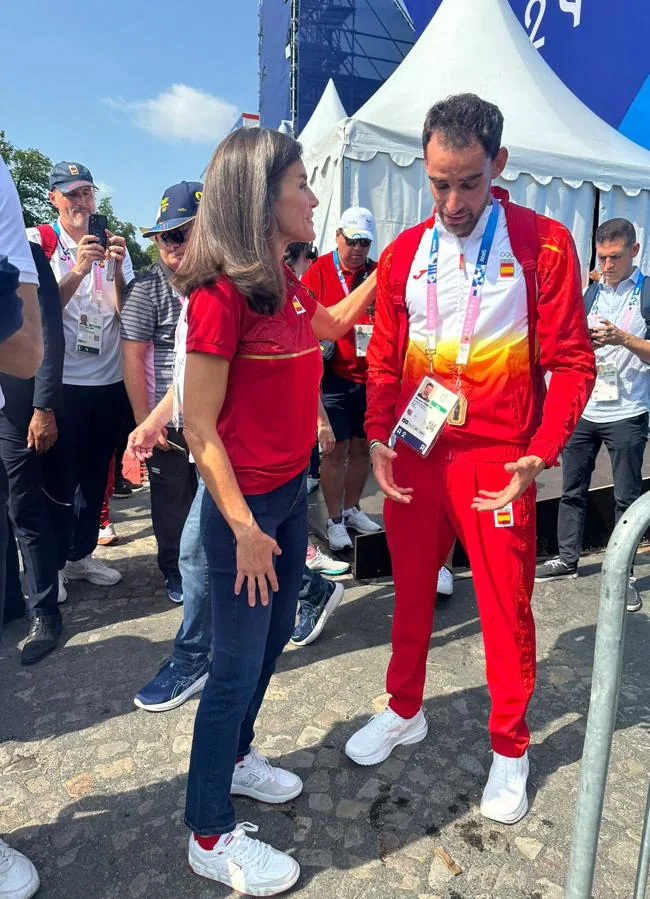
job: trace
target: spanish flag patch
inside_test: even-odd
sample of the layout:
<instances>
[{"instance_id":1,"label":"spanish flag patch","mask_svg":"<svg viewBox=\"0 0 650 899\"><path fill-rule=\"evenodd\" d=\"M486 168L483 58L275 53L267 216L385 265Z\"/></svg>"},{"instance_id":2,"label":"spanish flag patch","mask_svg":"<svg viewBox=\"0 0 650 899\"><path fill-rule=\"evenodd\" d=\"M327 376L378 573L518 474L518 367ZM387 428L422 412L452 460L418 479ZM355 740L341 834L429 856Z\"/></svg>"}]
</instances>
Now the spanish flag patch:
<instances>
[{"instance_id":1,"label":"spanish flag patch","mask_svg":"<svg viewBox=\"0 0 650 899\"><path fill-rule=\"evenodd\" d=\"M298 315L304 314L306 311L300 302L296 295L293 299L293 305L294 309Z\"/></svg>"},{"instance_id":2,"label":"spanish flag patch","mask_svg":"<svg viewBox=\"0 0 650 899\"><path fill-rule=\"evenodd\" d=\"M510 503L503 508L494 512L495 527L499 528L512 527L514 524L514 516L512 503Z\"/></svg>"},{"instance_id":3,"label":"spanish flag patch","mask_svg":"<svg viewBox=\"0 0 650 899\"><path fill-rule=\"evenodd\" d=\"M502 259L500 262L499 277L503 279L510 278L514 278L515 274L515 265L514 260Z\"/></svg>"}]
</instances>

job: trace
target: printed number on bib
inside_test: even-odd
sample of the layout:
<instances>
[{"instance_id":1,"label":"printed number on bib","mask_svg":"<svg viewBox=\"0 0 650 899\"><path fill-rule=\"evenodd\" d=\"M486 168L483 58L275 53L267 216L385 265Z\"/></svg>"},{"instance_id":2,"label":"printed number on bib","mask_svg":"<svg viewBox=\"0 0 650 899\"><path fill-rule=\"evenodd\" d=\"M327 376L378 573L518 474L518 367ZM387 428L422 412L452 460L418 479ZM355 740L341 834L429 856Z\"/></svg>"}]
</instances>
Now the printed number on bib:
<instances>
[{"instance_id":1,"label":"printed number on bib","mask_svg":"<svg viewBox=\"0 0 650 899\"><path fill-rule=\"evenodd\" d=\"M422 456L426 457L444 429L448 418L454 411L459 401L458 395L445 387L431 377L425 376L410 400L393 432L395 437L403 441Z\"/></svg>"},{"instance_id":2,"label":"printed number on bib","mask_svg":"<svg viewBox=\"0 0 650 899\"><path fill-rule=\"evenodd\" d=\"M102 318L101 314L90 312L80 314L78 326L76 346L76 351L97 355L101 355L102 329Z\"/></svg>"}]
</instances>

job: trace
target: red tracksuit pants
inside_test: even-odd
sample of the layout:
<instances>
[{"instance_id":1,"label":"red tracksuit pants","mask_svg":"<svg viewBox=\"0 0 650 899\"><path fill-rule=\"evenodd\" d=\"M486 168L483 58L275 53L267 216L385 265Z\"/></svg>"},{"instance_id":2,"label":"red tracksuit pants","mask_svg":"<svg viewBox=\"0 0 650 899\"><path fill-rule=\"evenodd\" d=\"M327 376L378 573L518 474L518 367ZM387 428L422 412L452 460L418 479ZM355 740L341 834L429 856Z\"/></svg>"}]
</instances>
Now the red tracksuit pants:
<instances>
[{"instance_id":1,"label":"red tracksuit pants","mask_svg":"<svg viewBox=\"0 0 650 899\"><path fill-rule=\"evenodd\" d=\"M422 706L427 658L433 623L438 573L456 536L461 540L470 561L484 640L487 680L492 703L489 725L492 748L504 756L520 757L530 742L525 716L534 688L536 667L535 628L531 605L536 558L535 484L513 505L513 526L496 527L495 513L472 511L471 504L479 490L500 491L512 477L504 469L505 462L478 461L476 452L458 453L437 445L425 460L408 447L398 446L394 469L396 484L415 489L409 506L386 499L384 515L395 586L395 608L392 633L392 654L387 673L387 692L391 694L390 707L403 718L413 717ZM515 449L511 459L526 454Z\"/></svg>"}]
</instances>

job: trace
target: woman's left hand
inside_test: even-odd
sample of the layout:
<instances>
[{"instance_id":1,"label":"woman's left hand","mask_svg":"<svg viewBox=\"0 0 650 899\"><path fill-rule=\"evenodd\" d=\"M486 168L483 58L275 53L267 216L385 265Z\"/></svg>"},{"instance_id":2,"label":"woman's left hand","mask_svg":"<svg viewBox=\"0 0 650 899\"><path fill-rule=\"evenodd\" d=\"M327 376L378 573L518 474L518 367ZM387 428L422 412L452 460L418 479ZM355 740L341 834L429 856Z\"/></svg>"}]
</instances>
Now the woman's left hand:
<instances>
[{"instance_id":1,"label":"woman's left hand","mask_svg":"<svg viewBox=\"0 0 650 899\"><path fill-rule=\"evenodd\" d=\"M245 581L247 580L248 602L249 606L254 607L256 603L256 590L259 589L262 605L267 606L270 600L268 588L270 584L272 592L277 592L279 588L273 561L274 556L280 555L282 551L276 541L265 533L254 523L244 531L237 539L237 575L235 585L235 595L239 596Z\"/></svg>"},{"instance_id":2,"label":"woman's left hand","mask_svg":"<svg viewBox=\"0 0 650 899\"><path fill-rule=\"evenodd\" d=\"M324 455L326 455L332 452L336 444L336 440L331 426L329 422L325 423L319 424L317 437L319 445Z\"/></svg>"}]
</instances>

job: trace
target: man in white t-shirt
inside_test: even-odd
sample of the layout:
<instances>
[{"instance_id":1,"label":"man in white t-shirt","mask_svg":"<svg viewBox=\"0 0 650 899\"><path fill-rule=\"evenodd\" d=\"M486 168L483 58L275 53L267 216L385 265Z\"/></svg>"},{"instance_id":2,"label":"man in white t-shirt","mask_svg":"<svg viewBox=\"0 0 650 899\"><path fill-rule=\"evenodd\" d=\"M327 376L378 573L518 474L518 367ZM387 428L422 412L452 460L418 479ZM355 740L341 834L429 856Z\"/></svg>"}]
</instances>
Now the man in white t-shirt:
<instances>
[{"instance_id":1,"label":"man in white t-shirt","mask_svg":"<svg viewBox=\"0 0 650 899\"><path fill-rule=\"evenodd\" d=\"M650 344L647 319L650 303L649 285L634 261L640 250L633 224L622 217L601 223L595 234L596 253L601 271L601 279L589 287L585 295L589 326L596 355L598 375L594 391L562 456L563 489L558 512L558 535L559 555L537 567L536 578L538 582L577 577L591 478L600 446L605 443L612 465L616 522L642 492L642 468L647 437L650 406ZM639 611L642 603L631 576L627 594L627 611Z\"/></svg>"},{"instance_id":2,"label":"man in white t-shirt","mask_svg":"<svg viewBox=\"0 0 650 899\"><path fill-rule=\"evenodd\" d=\"M88 233L89 216L96 211L95 186L91 172L83 164L64 161L55 165L50 176L48 197L60 215L54 226L42 225L27 231L30 239L40 243L47 255L58 283L63 311L65 354L63 374L63 398L66 411L59 424L59 440L48 455L48 490L56 518L55 525L64 538L62 545L68 545L67 553L59 559L62 578L81 579L100 585L111 585L121 581L121 574L92 555L97 543L102 503L107 482L108 468L116 446L127 403L121 364L119 310L121 294L134 275L124 238L106 232L106 250L97 237Z\"/></svg>"},{"instance_id":3,"label":"man in white t-shirt","mask_svg":"<svg viewBox=\"0 0 650 899\"><path fill-rule=\"evenodd\" d=\"M38 276L24 231L24 223L16 189L4 162L0 156L0 330L5 338L0 344L0 372L24 378L33 377L41 362L43 353L40 311L37 294ZM29 859L0 839L0 895L10 896L14 899L28 899L38 890L40 881L36 869ZM4 468L0 465L0 634L2 630L5 586L5 563L7 540L7 481ZM16 293L22 302L23 325L17 329L18 319L5 328L9 308L16 312ZM17 274L18 285L11 284L9 279ZM0 409L4 404L4 397L0 394Z\"/></svg>"}]
</instances>

